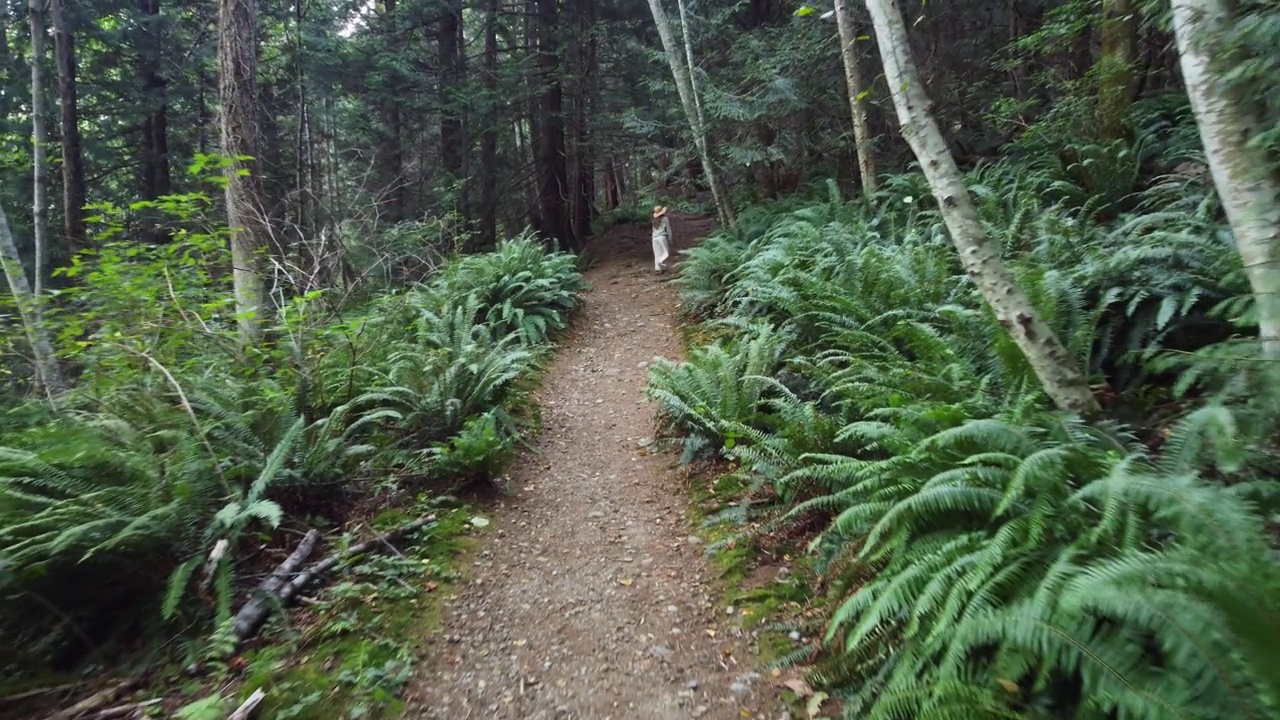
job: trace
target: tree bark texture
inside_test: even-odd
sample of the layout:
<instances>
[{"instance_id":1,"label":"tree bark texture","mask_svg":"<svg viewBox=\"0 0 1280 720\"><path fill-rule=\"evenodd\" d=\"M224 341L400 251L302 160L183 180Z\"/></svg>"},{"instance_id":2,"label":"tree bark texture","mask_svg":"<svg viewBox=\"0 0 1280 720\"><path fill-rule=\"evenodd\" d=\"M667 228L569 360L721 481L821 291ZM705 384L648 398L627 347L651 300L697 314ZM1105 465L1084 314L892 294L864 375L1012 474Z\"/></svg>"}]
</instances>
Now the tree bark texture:
<instances>
[{"instance_id":1,"label":"tree bark texture","mask_svg":"<svg viewBox=\"0 0 1280 720\"><path fill-rule=\"evenodd\" d=\"M861 77L857 48L857 34L848 11L846 0L835 0L835 14L849 100L862 190L864 195L874 193L877 185L875 163L868 124L863 84Z\"/></svg>"},{"instance_id":2,"label":"tree bark texture","mask_svg":"<svg viewBox=\"0 0 1280 720\"><path fill-rule=\"evenodd\" d=\"M262 269L269 233L262 201L262 186L258 160L258 120L255 3L251 0L218 0L219 17L218 30L219 94L221 106L221 137L223 153L231 158L226 189L226 211L230 230L235 300L241 340L246 345L259 339L266 300Z\"/></svg>"},{"instance_id":3,"label":"tree bark texture","mask_svg":"<svg viewBox=\"0 0 1280 720\"><path fill-rule=\"evenodd\" d=\"M573 241L566 205L569 190L565 141L563 103L563 85L560 78L559 11L557 0L537 0L538 69L544 86L539 98L538 111L540 132L538 141L539 203L541 210L542 232L566 246Z\"/></svg>"},{"instance_id":4,"label":"tree bark texture","mask_svg":"<svg viewBox=\"0 0 1280 720\"><path fill-rule=\"evenodd\" d=\"M1261 148L1250 146L1250 140L1264 128L1260 114L1253 111L1241 94L1227 84L1217 61L1226 55L1225 38L1231 19L1227 4L1221 0L1173 0L1173 20L1182 71L1214 183L1220 197L1257 304L1260 341L1265 358L1280 359L1280 179L1269 170L1272 166Z\"/></svg>"},{"instance_id":5,"label":"tree bark texture","mask_svg":"<svg viewBox=\"0 0 1280 720\"><path fill-rule=\"evenodd\" d=\"M138 75L148 110L141 127L143 199L153 200L172 193L169 161L167 116L167 82L161 73L161 45L162 31L159 0L138 0L138 8L142 17L137 40L138 52ZM203 119L203 94L200 95L201 107L198 115ZM198 149L203 152L205 148L201 138Z\"/></svg>"},{"instance_id":6,"label":"tree bark texture","mask_svg":"<svg viewBox=\"0 0 1280 720\"><path fill-rule=\"evenodd\" d=\"M87 246L87 239L84 210L86 203L86 181L82 147L78 121L78 107L74 35L67 26L63 10L63 0L49 0L50 16L54 37L60 104L64 226L67 249L72 253Z\"/></svg>"},{"instance_id":7,"label":"tree bark texture","mask_svg":"<svg viewBox=\"0 0 1280 720\"><path fill-rule=\"evenodd\" d=\"M1101 49L1098 106L1099 131L1104 140L1123 137L1130 107L1136 96L1137 84L1136 50L1137 36L1137 16L1130 0L1103 0L1102 9Z\"/></svg>"},{"instance_id":8,"label":"tree bark texture","mask_svg":"<svg viewBox=\"0 0 1280 720\"><path fill-rule=\"evenodd\" d=\"M490 247L497 242L497 169L499 131L498 100L498 31L500 0L486 0L486 11L484 21L484 41L483 78L485 91L484 122L481 138L481 217L479 226L481 247Z\"/></svg>"},{"instance_id":9,"label":"tree bark texture","mask_svg":"<svg viewBox=\"0 0 1280 720\"><path fill-rule=\"evenodd\" d=\"M904 21L895 0L868 0L884 70L902 131L924 171L965 270L974 281L999 322L1008 332L1027 359L1050 399L1063 411L1088 416L1101 411L1080 367L1033 306L999 256L982 225L961 174L937 124L912 57Z\"/></svg>"},{"instance_id":10,"label":"tree bark texture","mask_svg":"<svg viewBox=\"0 0 1280 720\"><path fill-rule=\"evenodd\" d=\"M36 326L43 326L43 286L48 250L47 225L47 159L46 155L47 137L43 63L46 55L45 46L44 0L29 0L28 9L32 57L30 66L31 74L31 111L33 156L33 222L34 266L32 276L32 293L30 311Z\"/></svg>"},{"instance_id":11,"label":"tree bark texture","mask_svg":"<svg viewBox=\"0 0 1280 720\"><path fill-rule=\"evenodd\" d=\"M446 182L455 183L463 178L465 141L463 130L462 110L458 102L458 95L462 89L462 6L460 0L446 0L438 22L438 46L440 71L439 100L440 104L441 166L447 175Z\"/></svg>"}]
</instances>

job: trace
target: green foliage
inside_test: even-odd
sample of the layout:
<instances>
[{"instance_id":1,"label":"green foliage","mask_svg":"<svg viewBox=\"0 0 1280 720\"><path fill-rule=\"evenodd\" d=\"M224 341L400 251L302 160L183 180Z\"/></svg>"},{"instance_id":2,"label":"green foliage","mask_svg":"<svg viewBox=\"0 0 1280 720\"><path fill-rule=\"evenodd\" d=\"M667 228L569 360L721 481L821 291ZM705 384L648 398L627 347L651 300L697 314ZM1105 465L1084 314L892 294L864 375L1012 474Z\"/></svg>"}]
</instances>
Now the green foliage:
<instances>
[{"instance_id":1,"label":"green foliage","mask_svg":"<svg viewBox=\"0 0 1280 720\"><path fill-rule=\"evenodd\" d=\"M572 255L548 252L528 235L504 242L494 252L448 260L421 285L353 306L319 290L283 302L269 333L277 341L242 350L236 341L229 275L216 270L226 259L222 232L180 231L162 247L112 240L75 259L65 274L76 279L61 313L50 313L61 356L79 370L80 383L53 409L33 400L0 415L0 626L6 657L58 663L105 646L119 633L161 633L160 618L177 628L224 630L236 596L264 561L259 554L280 527L310 526L345 494L377 489L382 492L483 481L500 474L511 457L520 428L508 413L521 399L515 383L535 370L553 334L565 328L585 282ZM154 204L186 223L208 203L190 195ZM118 216L108 207L102 221Z\"/></svg>"},{"instance_id":2,"label":"green foliage","mask_svg":"<svg viewBox=\"0 0 1280 720\"><path fill-rule=\"evenodd\" d=\"M688 361L654 366L649 389L691 456L711 451L738 462L743 498L713 520L741 525L736 542L767 532L807 530L815 568L826 586L846 588L829 608L821 662L808 678L842 700L848 718L1227 718L1271 716L1279 700L1267 641L1280 614L1280 575L1265 525L1279 490L1269 436L1276 410L1262 390L1273 376L1251 363L1248 342L1230 346L1245 362L1224 362L1218 340L1241 330L1254 333L1237 256L1215 215L1194 199L1173 205L1162 182L1101 213L1094 199L1136 183L1130 164L1092 163L1088 172L1008 162L975 169L968 178L981 217L1036 306L1090 374L1120 390L1114 410L1152 422L1133 426L1110 420L1085 423L1050 410L1024 360L961 271L931 197L916 176L888 177L879 196L848 205L777 203L689 251L680 278L686 310L730 332L690 351ZM1181 407L1182 418L1143 414L1154 390L1146 383L1169 374L1210 397Z\"/></svg>"}]
</instances>

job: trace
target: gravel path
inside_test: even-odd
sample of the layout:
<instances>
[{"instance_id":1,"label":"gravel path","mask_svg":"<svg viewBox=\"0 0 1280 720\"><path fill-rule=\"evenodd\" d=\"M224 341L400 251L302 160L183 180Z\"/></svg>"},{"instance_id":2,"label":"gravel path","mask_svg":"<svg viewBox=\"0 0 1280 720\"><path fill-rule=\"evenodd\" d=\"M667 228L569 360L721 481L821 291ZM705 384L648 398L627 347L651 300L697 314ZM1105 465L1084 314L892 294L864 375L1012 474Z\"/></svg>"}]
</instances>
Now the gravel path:
<instances>
[{"instance_id":1,"label":"gravel path","mask_svg":"<svg viewBox=\"0 0 1280 720\"><path fill-rule=\"evenodd\" d=\"M752 670L749 642L714 604L709 569L685 516L686 496L674 472L675 456L649 452L654 430L653 407L642 397L649 362L656 356L679 356L675 288L653 271L647 231L617 227L596 243L597 263L587 274L593 286L539 393L543 422L542 434L511 470L511 493L491 510L493 523L456 598L445 604L442 633L435 637L409 693L405 718L544 720L644 720L777 718L771 685ZM673 215L677 243L705 234L713 226L709 220Z\"/></svg>"}]
</instances>

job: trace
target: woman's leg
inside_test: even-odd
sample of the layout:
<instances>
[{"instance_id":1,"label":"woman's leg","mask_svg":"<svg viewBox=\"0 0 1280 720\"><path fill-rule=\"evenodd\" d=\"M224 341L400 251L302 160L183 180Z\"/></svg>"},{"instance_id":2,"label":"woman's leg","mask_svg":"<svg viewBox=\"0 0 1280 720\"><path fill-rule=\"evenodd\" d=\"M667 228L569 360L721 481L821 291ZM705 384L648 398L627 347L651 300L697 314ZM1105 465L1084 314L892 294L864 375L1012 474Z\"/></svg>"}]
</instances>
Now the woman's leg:
<instances>
[{"instance_id":1,"label":"woman's leg","mask_svg":"<svg viewBox=\"0 0 1280 720\"><path fill-rule=\"evenodd\" d=\"M669 256L666 236L660 235L655 235L652 240L655 266L655 271L662 271Z\"/></svg>"}]
</instances>

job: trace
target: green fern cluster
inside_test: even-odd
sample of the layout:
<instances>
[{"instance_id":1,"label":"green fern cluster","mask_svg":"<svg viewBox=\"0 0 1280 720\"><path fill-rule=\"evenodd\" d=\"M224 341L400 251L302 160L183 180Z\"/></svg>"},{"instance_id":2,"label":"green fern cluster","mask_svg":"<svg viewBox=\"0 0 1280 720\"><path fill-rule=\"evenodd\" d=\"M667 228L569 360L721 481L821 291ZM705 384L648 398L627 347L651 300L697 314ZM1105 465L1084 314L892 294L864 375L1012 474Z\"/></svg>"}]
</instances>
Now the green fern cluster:
<instances>
[{"instance_id":1,"label":"green fern cluster","mask_svg":"<svg viewBox=\"0 0 1280 720\"><path fill-rule=\"evenodd\" d=\"M1280 577L1263 521L1275 507L1274 455L1262 444L1275 409L1212 403L1160 429L1082 422L1051 412L1028 365L957 265L936 206L915 174L888 178L881 193L860 203L781 204L689 252L681 275L686 304L725 330L712 345L693 348L687 361L653 368L649 392L685 443L686 457L712 451L740 462L748 492L766 485L774 504L738 503L716 520L745 523L750 534L820 525L809 547L826 584L851 588L832 608L824 640L826 656L811 679L843 699L849 718L1270 718L1280 698L1272 653L1280 613ZM1145 393L1142 377L1169 372L1158 359L1186 347L1205 355L1187 362L1207 365L1214 328L1249 329L1237 257L1204 203L1158 209L1159 184L1104 225L1102 212L1043 202L1071 178L1008 163L975 170L970 177L981 219L1004 248L1018 281L1079 361L1099 379ZM1223 392L1242 367L1219 362L1216 385L1201 371L1201 386Z\"/></svg>"},{"instance_id":2,"label":"green fern cluster","mask_svg":"<svg viewBox=\"0 0 1280 720\"><path fill-rule=\"evenodd\" d=\"M206 627L227 622L243 566L252 560L247 537L265 538L295 515L325 512L339 496L393 478L401 482L470 482L499 474L511 456L519 427L510 414L519 398L515 385L536 367L552 334L563 329L585 283L573 256L547 252L535 239L520 236L490 253L454 259L418 288L377 298L356 313L324 311L325 297L304 297L288 308L278 332L284 339L278 372L248 372L216 351L220 337L158 357L121 344L96 348L97 360L117 371L75 391L56 412L35 404L17 407L0 418L0 634L6 655L47 660L92 649L119 633L150 632L158 616Z\"/></svg>"}]
</instances>

